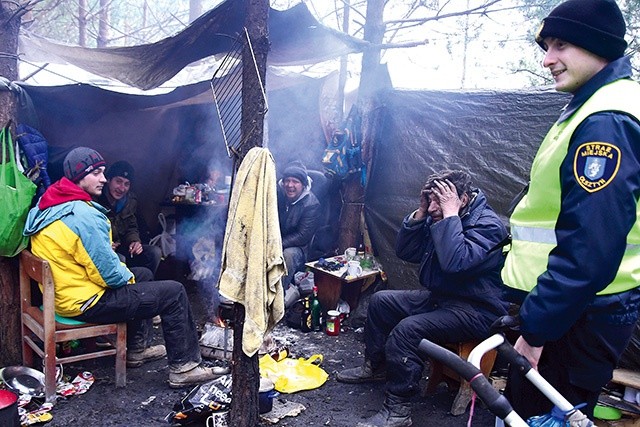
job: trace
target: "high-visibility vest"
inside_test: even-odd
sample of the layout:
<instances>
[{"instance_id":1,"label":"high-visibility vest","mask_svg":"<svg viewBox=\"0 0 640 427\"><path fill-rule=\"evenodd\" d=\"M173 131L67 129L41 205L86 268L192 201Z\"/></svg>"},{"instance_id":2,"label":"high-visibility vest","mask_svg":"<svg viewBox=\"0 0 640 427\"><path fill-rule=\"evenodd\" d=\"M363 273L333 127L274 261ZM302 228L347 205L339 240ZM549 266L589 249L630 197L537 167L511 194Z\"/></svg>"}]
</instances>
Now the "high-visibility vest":
<instances>
[{"instance_id":1,"label":"high-visibility vest","mask_svg":"<svg viewBox=\"0 0 640 427\"><path fill-rule=\"evenodd\" d=\"M532 164L529 190L517 205L510 219L512 239L512 244L502 272L502 279L507 286L529 292L534 288L540 275L546 271L549 253L556 245L555 226L561 209L561 192L560 171L561 163L567 155L570 139L577 126L588 116L601 111L623 111L640 119L640 85L632 80L622 79L604 86L594 93L569 119L554 125L544 139ZM615 279L598 295L618 293L640 286L640 205L636 204L636 221L627 237L627 245ZM594 191L589 182L583 182L585 191ZM589 149L617 149L610 146L594 146Z\"/></svg>"}]
</instances>

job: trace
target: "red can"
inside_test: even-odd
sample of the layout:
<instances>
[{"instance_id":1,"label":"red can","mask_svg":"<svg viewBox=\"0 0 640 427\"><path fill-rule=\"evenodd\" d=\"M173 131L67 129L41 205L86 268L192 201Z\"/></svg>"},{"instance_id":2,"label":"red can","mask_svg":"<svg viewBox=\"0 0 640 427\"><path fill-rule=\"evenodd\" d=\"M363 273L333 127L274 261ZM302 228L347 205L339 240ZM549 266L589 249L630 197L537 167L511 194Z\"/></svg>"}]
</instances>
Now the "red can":
<instances>
[{"instance_id":1,"label":"red can","mask_svg":"<svg viewBox=\"0 0 640 427\"><path fill-rule=\"evenodd\" d=\"M339 335L340 331L340 312L336 310L329 310L327 313L326 328L325 330L327 335L331 336L335 336Z\"/></svg>"}]
</instances>

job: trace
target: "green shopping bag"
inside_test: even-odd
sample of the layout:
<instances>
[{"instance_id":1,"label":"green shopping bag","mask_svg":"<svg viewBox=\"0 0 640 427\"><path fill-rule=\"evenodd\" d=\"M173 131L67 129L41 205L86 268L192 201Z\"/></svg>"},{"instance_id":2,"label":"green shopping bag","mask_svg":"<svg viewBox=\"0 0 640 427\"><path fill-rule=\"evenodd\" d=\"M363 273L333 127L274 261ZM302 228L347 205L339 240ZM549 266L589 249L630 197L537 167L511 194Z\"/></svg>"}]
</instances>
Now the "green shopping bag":
<instances>
[{"instance_id":1,"label":"green shopping bag","mask_svg":"<svg viewBox=\"0 0 640 427\"><path fill-rule=\"evenodd\" d=\"M28 212L34 195L36 191L36 185L19 171L17 164L9 128L3 128L0 132L0 137L2 148L2 162L0 166L0 209L1 213L0 218L0 256L13 257L28 245L28 237L23 236L23 230ZM9 156L7 160L7 151Z\"/></svg>"}]
</instances>

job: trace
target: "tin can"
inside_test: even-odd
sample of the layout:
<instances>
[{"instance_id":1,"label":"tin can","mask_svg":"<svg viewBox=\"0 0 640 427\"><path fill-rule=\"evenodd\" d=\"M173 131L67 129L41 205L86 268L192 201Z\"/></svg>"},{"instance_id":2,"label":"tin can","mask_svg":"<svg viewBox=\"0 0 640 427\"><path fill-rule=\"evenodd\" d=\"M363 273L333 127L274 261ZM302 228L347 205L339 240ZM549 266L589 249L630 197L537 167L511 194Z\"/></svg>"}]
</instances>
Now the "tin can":
<instances>
[{"instance_id":1,"label":"tin can","mask_svg":"<svg viewBox=\"0 0 640 427\"><path fill-rule=\"evenodd\" d=\"M326 328L325 330L327 335L331 336L335 336L339 335L340 331L340 312L336 310L329 310L327 313Z\"/></svg>"}]
</instances>

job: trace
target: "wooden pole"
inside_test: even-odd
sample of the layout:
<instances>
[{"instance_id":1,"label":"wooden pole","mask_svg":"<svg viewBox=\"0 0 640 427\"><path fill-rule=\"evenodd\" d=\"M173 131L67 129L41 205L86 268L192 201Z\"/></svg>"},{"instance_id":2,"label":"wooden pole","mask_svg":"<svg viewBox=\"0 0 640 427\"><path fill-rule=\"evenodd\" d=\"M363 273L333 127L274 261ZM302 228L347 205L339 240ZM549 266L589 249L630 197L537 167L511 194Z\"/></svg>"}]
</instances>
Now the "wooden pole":
<instances>
[{"instance_id":1,"label":"wooden pole","mask_svg":"<svg viewBox=\"0 0 640 427\"><path fill-rule=\"evenodd\" d=\"M239 157L236 168L251 148L263 145L264 131L264 120L266 100L264 98L267 54L269 49L268 26L269 0L246 0L246 10L245 27L248 40L243 49L242 108L241 131L244 143L239 148ZM258 392L260 375L257 354L251 357L246 356L242 350L242 340L245 317L245 308L240 304L235 304L234 311L234 340L232 372L233 379L232 390L233 401L230 416L230 425L240 427L254 427L258 424L259 407Z\"/></svg>"}]
</instances>

